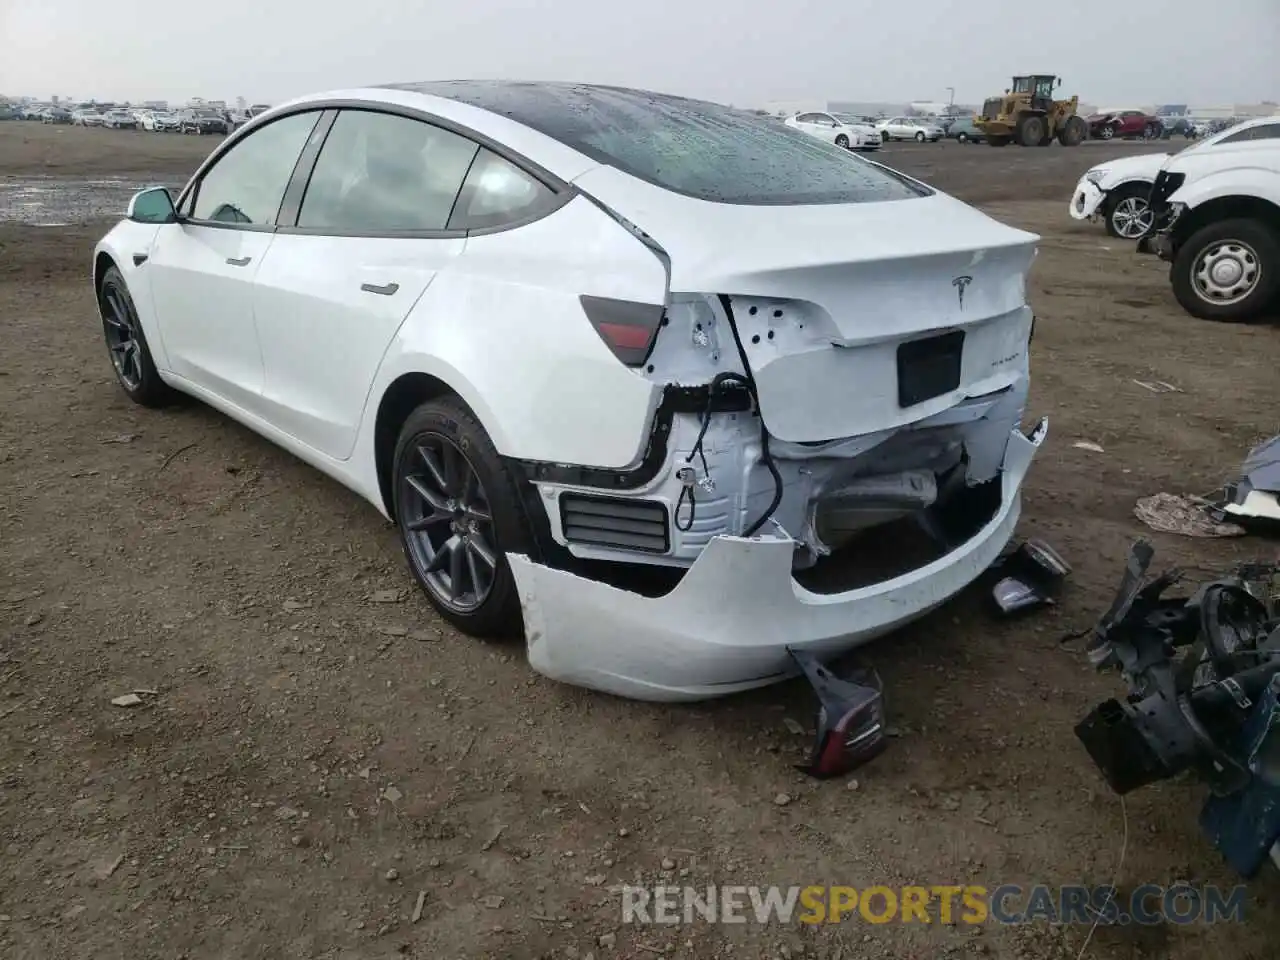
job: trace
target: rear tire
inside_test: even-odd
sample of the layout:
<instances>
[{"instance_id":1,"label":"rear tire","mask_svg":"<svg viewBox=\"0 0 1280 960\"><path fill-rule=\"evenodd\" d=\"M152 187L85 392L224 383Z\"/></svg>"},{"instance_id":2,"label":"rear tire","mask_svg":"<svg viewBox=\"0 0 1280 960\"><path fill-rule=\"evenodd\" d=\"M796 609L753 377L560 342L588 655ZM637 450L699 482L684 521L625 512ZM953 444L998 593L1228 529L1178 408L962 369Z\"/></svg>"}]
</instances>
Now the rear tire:
<instances>
[{"instance_id":1,"label":"rear tire","mask_svg":"<svg viewBox=\"0 0 1280 960\"><path fill-rule=\"evenodd\" d=\"M425 402L408 417L401 431L394 455L392 485L395 511L402 547L413 577L440 615L464 634L483 639L523 636L523 622L517 586L505 554L509 552L537 556L533 534L515 481L506 468L482 425L462 401L451 397ZM431 486L433 473L421 449L452 450L459 456L452 479L453 496L442 486L440 490L454 506L451 516L471 528L471 533L458 533L452 520L436 519L416 531L409 528L424 520L428 502L417 493L424 482ZM484 581L484 564L479 551L490 553L495 563L482 595L476 580ZM475 589L457 598L449 597L453 582L464 586L468 580ZM472 488L459 474L469 470L475 484ZM442 556L439 569L431 570L433 556ZM453 552L462 551L458 567L453 565ZM487 512L488 520L478 519Z\"/></svg>"},{"instance_id":2,"label":"rear tire","mask_svg":"<svg viewBox=\"0 0 1280 960\"><path fill-rule=\"evenodd\" d=\"M1271 306L1280 290L1280 237L1268 226L1256 220L1239 218L1220 221L1201 228L1181 245L1173 261L1171 279L1174 295L1186 311L1197 318L1222 322L1242 322L1255 319Z\"/></svg>"}]
</instances>

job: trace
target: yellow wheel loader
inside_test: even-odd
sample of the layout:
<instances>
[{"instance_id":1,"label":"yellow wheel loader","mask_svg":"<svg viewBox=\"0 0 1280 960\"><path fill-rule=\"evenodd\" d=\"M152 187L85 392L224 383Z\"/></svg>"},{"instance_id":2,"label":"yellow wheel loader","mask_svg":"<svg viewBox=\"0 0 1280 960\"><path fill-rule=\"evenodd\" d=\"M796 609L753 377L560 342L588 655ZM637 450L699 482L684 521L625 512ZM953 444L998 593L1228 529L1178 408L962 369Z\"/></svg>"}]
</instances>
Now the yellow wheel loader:
<instances>
[{"instance_id":1,"label":"yellow wheel loader","mask_svg":"<svg viewBox=\"0 0 1280 960\"><path fill-rule=\"evenodd\" d=\"M1002 96L985 100L981 114L974 122L991 146L1003 146L1013 142L1026 146L1049 146L1055 138L1064 146L1076 146L1086 138L1088 130L1085 120L1077 115L1078 97L1074 96L1067 100L1054 100L1054 90L1061 85L1061 79L1051 75L1014 76L1011 88Z\"/></svg>"}]
</instances>

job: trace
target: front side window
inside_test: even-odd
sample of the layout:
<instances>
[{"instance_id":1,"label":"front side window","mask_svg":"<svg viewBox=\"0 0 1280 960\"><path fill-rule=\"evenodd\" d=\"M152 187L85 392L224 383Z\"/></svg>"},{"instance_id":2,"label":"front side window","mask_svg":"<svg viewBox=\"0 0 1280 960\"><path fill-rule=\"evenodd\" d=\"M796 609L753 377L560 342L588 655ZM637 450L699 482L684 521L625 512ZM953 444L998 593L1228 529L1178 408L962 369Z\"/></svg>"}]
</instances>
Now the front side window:
<instances>
[{"instance_id":1,"label":"front side window","mask_svg":"<svg viewBox=\"0 0 1280 960\"><path fill-rule=\"evenodd\" d=\"M537 130L596 161L673 192L712 202L759 205L835 204L904 199L928 195L930 191L900 175L812 137L797 136L790 128L750 113L717 104L635 90L567 84L460 81L410 85L412 89L468 103Z\"/></svg>"},{"instance_id":2,"label":"front side window","mask_svg":"<svg viewBox=\"0 0 1280 960\"><path fill-rule=\"evenodd\" d=\"M298 217L298 227L338 233L392 233L445 230L465 178L479 147L467 138L416 119L368 111L346 110L339 114L325 142L307 188Z\"/></svg>"},{"instance_id":3,"label":"front side window","mask_svg":"<svg viewBox=\"0 0 1280 960\"><path fill-rule=\"evenodd\" d=\"M550 189L527 173L497 154L482 148L471 167L449 223L450 229L481 229L498 227L530 217L547 208L555 199Z\"/></svg>"},{"instance_id":4,"label":"front side window","mask_svg":"<svg viewBox=\"0 0 1280 960\"><path fill-rule=\"evenodd\" d=\"M236 143L206 171L196 189L194 204L190 215L194 220L220 223L263 226L274 226L281 202L299 156L315 126L320 114L313 111L288 116L260 128Z\"/></svg>"}]
</instances>

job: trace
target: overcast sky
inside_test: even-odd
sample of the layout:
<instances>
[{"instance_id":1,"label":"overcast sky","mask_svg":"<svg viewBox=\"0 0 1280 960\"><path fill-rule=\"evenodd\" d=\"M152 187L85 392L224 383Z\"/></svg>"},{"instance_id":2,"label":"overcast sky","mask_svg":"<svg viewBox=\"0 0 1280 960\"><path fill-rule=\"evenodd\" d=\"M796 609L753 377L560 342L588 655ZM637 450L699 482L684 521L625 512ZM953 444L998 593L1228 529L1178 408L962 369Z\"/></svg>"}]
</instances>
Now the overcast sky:
<instances>
[{"instance_id":1,"label":"overcast sky","mask_svg":"<svg viewBox=\"0 0 1280 960\"><path fill-rule=\"evenodd\" d=\"M750 106L771 100L947 100L953 86L957 102L973 103L1003 90L1014 72L1050 72L1064 76L1063 90L1096 105L1194 102L1205 106L1280 99L1280 0L1075 0L1071 3L1013 0L794 0L790 3L755 0L561 0L537 4L524 0L86 0L0 0L0 94L109 99L221 99L277 102L294 95L345 86L444 78L560 79L629 85Z\"/></svg>"}]
</instances>

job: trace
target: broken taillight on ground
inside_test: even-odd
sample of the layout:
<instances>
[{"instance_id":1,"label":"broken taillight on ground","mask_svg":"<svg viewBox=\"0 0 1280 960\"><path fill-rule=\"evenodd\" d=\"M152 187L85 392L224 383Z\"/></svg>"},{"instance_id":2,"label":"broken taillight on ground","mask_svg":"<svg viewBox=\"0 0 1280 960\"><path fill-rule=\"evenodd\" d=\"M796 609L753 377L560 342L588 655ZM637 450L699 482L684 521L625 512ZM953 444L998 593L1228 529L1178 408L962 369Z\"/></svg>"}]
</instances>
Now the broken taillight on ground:
<instances>
[{"instance_id":1,"label":"broken taillight on ground","mask_svg":"<svg viewBox=\"0 0 1280 960\"><path fill-rule=\"evenodd\" d=\"M840 776L867 762L884 750L886 740L882 692L878 681L872 674L861 678L875 683L861 683L835 676L818 658L810 654L791 649L790 654L811 684L818 698L817 737L810 763L797 768L816 778L825 779Z\"/></svg>"},{"instance_id":2,"label":"broken taillight on ground","mask_svg":"<svg viewBox=\"0 0 1280 960\"><path fill-rule=\"evenodd\" d=\"M1052 547L1040 540L1028 540L1001 556L990 569L990 573L997 578L992 590L992 599L998 611L1005 616L1011 616L1040 607L1053 605L1061 585L1072 568Z\"/></svg>"}]
</instances>

